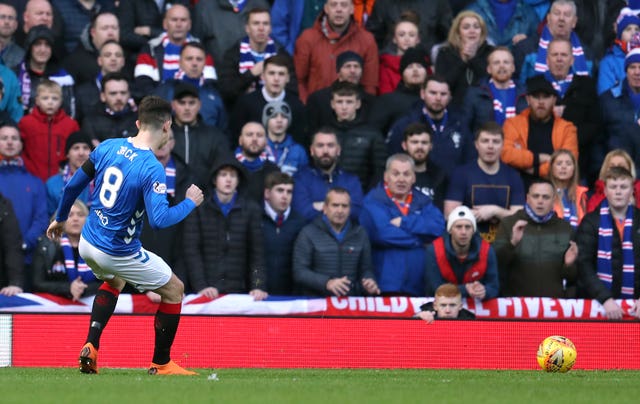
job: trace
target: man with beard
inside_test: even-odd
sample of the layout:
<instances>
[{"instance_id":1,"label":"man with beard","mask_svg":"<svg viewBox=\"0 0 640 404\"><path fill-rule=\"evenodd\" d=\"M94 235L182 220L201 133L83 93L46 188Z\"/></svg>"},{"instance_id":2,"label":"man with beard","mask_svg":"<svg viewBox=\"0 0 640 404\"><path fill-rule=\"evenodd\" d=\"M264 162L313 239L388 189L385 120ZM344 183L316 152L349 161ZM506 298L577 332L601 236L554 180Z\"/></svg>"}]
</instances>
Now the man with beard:
<instances>
[{"instance_id":1,"label":"man with beard","mask_svg":"<svg viewBox=\"0 0 640 404\"><path fill-rule=\"evenodd\" d=\"M432 149L431 134L430 130L428 126L420 123L416 123L408 126L405 131L404 138L402 145L403 150L413 159L415 166L416 181L415 185L421 192L430 197L438 209L443 210L444 196L447 187L448 177L446 172L434 165L428 157Z\"/></svg>"},{"instance_id":2,"label":"man with beard","mask_svg":"<svg viewBox=\"0 0 640 404\"><path fill-rule=\"evenodd\" d=\"M498 276L498 264L495 253L490 244L483 240L477 232L476 222L474 214L467 206L459 206L448 215L447 226L448 233L435 240L426 250L426 274L428 286L426 295L431 297L442 284L449 283L456 285L464 298L468 297L480 300L490 299L498 296L499 289Z\"/></svg>"},{"instance_id":3,"label":"man with beard","mask_svg":"<svg viewBox=\"0 0 640 404\"><path fill-rule=\"evenodd\" d=\"M93 114L88 114L82 122L82 131L91 137L95 146L107 139L133 136L137 131L136 123L137 117L137 108L130 97L129 84L125 76L120 73L108 73L102 80L100 98L101 102L97 104Z\"/></svg>"},{"instance_id":4,"label":"man with beard","mask_svg":"<svg viewBox=\"0 0 640 404\"><path fill-rule=\"evenodd\" d=\"M359 223L367 230L372 247L374 265L379 288L383 295L425 296L425 246L444 233L445 223L442 214L432 203L430 198L420 192L414 192L415 172L413 160L407 154L395 154L387 159L384 180L366 195Z\"/></svg>"},{"instance_id":5,"label":"man with beard","mask_svg":"<svg viewBox=\"0 0 640 404\"><path fill-rule=\"evenodd\" d=\"M448 171L473 159L475 154L472 147L471 135L462 127L461 120L462 116L458 111L448 108L451 100L451 94L449 86L444 78L436 74L426 79L420 93L423 103L416 104L408 113L394 123L388 135L387 142L389 154L402 152L401 145L405 128L411 123L418 122L429 125L432 130L433 154L433 162L441 168Z\"/></svg>"},{"instance_id":6,"label":"man with beard","mask_svg":"<svg viewBox=\"0 0 640 404\"><path fill-rule=\"evenodd\" d=\"M123 72L125 64L125 59L124 52L120 44L114 40L109 40L101 46L97 60L97 62L100 69L94 80L86 81L75 86L74 90L76 98L76 114L77 120L81 122L85 117L91 114L96 106L100 101L101 83L101 79L109 73Z\"/></svg>"},{"instance_id":7,"label":"man with beard","mask_svg":"<svg viewBox=\"0 0 640 404\"><path fill-rule=\"evenodd\" d=\"M513 117L527 108L524 86L517 85L512 78L515 68L513 56L510 50L505 47L497 47L488 55L487 71L490 77L481 82L479 86L468 87L463 106L464 126L470 133L475 133L485 122L494 121L502 125L507 118Z\"/></svg>"},{"instance_id":8,"label":"man with beard","mask_svg":"<svg viewBox=\"0 0 640 404\"><path fill-rule=\"evenodd\" d=\"M294 177L296 185L294 189L292 205L294 209L303 215L307 221L311 221L323 212L325 196L330 188L341 187L347 189L351 197L350 217L354 220L358 219L362 205L363 196L361 184L357 176L346 172L337 165L341 150L336 132L333 128L321 127L313 136L310 148L311 162L309 166L301 168Z\"/></svg>"},{"instance_id":9,"label":"man with beard","mask_svg":"<svg viewBox=\"0 0 640 404\"><path fill-rule=\"evenodd\" d=\"M527 101L530 107L515 117L507 119L503 125L504 133L504 147L501 154L502 161L521 171L525 184L529 183L530 179L538 177L546 178L548 174L550 157L555 150L562 149L568 149L578 160L578 144L576 127L572 123L554 115L554 108L557 98L557 92L542 74L527 80Z\"/></svg>"},{"instance_id":10,"label":"man with beard","mask_svg":"<svg viewBox=\"0 0 640 404\"><path fill-rule=\"evenodd\" d=\"M264 184L265 177L271 172L279 171L277 164L271 160L271 156L266 151L267 140L265 128L259 122L248 122L242 127L238 142L239 144L235 151L235 158L243 165L247 172L247 184L246 193L249 199L261 204L263 200Z\"/></svg>"},{"instance_id":11,"label":"man with beard","mask_svg":"<svg viewBox=\"0 0 640 404\"><path fill-rule=\"evenodd\" d=\"M478 231L482 238L490 243L494 240L498 225L503 217L511 215L523 207L525 198L523 184L518 172L500 161L500 157L504 142L504 136L501 126L494 122L487 122L476 133L475 145L478 155L477 160L459 167L452 173L444 208L445 215L450 214L453 210L462 205L470 207L477 223Z\"/></svg>"}]
</instances>

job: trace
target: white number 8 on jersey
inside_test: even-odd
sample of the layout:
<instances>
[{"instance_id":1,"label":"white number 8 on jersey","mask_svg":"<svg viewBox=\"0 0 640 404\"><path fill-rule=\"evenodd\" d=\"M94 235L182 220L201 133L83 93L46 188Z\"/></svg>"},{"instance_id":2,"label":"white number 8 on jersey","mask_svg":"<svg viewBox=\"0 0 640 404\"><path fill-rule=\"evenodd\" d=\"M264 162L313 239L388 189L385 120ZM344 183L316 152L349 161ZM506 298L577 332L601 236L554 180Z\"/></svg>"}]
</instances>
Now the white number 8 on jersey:
<instances>
[{"instance_id":1,"label":"white number 8 on jersey","mask_svg":"<svg viewBox=\"0 0 640 404\"><path fill-rule=\"evenodd\" d=\"M114 206L117 196L123 181L123 174L121 170L116 167L112 166L106 169L104 173L102 183L99 194L99 198L102 205L106 208L110 208Z\"/></svg>"}]
</instances>

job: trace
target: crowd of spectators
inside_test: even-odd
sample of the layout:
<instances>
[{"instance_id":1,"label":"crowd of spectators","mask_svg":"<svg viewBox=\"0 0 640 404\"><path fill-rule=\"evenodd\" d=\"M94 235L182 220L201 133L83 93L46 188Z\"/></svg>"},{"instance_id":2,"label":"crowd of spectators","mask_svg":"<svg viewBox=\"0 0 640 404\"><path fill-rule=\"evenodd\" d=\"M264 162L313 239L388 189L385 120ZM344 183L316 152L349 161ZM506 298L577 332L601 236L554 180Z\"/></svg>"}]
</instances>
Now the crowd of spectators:
<instances>
[{"instance_id":1,"label":"crowd of spectators","mask_svg":"<svg viewBox=\"0 0 640 404\"><path fill-rule=\"evenodd\" d=\"M10 295L26 291L57 293L75 299L94 291L95 281L77 250L78 230L91 210L91 198L106 192L90 184L75 205L59 245L42 237L64 186L101 141L136 135L137 105L145 95L156 94L171 102L174 113L172 139L155 155L165 168L168 203L179 203L191 182L207 191L207 200L182 223L158 232L142 231L145 247L165 257L190 291L214 298L223 293L250 293L257 301L272 295L340 296L353 295L441 296L425 315L432 322L438 306L458 308L459 297L537 296L599 299L611 319L622 315L614 299L640 297L639 183L636 170L640 157L640 1L518 0L421 1L417 0L1 0L0 9L0 293Z\"/></svg>"}]
</instances>

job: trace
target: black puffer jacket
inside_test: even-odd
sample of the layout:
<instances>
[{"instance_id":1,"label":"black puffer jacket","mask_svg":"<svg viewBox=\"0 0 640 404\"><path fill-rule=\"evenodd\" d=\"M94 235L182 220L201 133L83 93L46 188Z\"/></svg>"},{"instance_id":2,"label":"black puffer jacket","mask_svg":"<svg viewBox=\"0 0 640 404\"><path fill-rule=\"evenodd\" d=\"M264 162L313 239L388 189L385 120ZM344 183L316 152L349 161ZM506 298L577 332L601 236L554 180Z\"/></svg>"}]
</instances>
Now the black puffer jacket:
<instances>
[{"instance_id":1,"label":"black puffer jacket","mask_svg":"<svg viewBox=\"0 0 640 404\"><path fill-rule=\"evenodd\" d=\"M188 216L184 224L183 252L189 281L192 288L197 292L208 287L216 287L220 293L247 293L254 289L266 290L266 279L264 267L264 251L261 225L262 221L262 212L260 207L254 202L245 198L241 192L237 195L231 210L226 217L210 193L204 203ZM240 185L244 180L244 168L234 159L220 161L214 168L212 176L222 167L231 166L240 172Z\"/></svg>"},{"instance_id":2,"label":"black puffer jacket","mask_svg":"<svg viewBox=\"0 0 640 404\"><path fill-rule=\"evenodd\" d=\"M22 250L22 238L20 234L18 221L10 201L0 194L0 288L10 285L23 287L23 272L24 260Z\"/></svg>"}]
</instances>

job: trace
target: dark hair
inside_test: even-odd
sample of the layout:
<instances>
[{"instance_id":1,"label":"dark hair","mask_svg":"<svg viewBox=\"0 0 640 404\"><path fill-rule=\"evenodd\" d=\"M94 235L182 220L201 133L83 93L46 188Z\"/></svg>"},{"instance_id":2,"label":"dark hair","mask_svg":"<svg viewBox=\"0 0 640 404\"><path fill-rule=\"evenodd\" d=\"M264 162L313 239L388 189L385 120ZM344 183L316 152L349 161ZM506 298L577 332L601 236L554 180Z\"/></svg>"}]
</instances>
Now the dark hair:
<instances>
[{"instance_id":1,"label":"dark hair","mask_svg":"<svg viewBox=\"0 0 640 404\"><path fill-rule=\"evenodd\" d=\"M266 70L267 66L271 64L282 67L286 67L289 73L291 70L292 62L290 56L286 54L282 53L278 53L264 60L263 70Z\"/></svg>"},{"instance_id":2,"label":"dark hair","mask_svg":"<svg viewBox=\"0 0 640 404\"><path fill-rule=\"evenodd\" d=\"M311 144L313 144L317 135L322 134L330 134L335 136L337 141L337 131L334 127L328 126L324 125L326 126L322 126L315 131L312 135L310 141Z\"/></svg>"},{"instance_id":3,"label":"dark hair","mask_svg":"<svg viewBox=\"0 0 640 404\"><path fill-rule=\"evenodd\" d=\"M119 19L117 15L113 12L109 11L100 11L100 12L93 14L93 15L90 22L90 29L94 29L96 27L97 19L102 16L105 15L113 15L119 22ZM53 3L52 6L53 8Z\"/></svg>"},{"instance_id":4,"label":"dark hair","mask_svg":"<svg viewBox=\"0 0 640 404\"><path fill-rule=\"evenodd\" d=\"M265 179L265 189L271 189L278 185L285 184L289 184L294 185L294 180L292 176L286 173L279 171L273 171L268 174Z\"/></svg>"},{"instance_id":5,"label":"dark hair","mask_svg":"<svg viewBox=\"0 0 640 404\"><path fill-rule=\"evenodd\" d=\"M171 119L171 115L172 111L170 103L158 96L153 95L144 97L140 103L138 110L138 117L141 127L147 126L154 130L158 130L166 122Z\"/></svg>"},{"instance_id":6,"label":"dark hair","mask_svg":"<svg viewBox=\"0 0 640 404\"><path fill-rule=\"evenodd\" d=\"M331 90L332 98L334 95L343 96L353 96L355 95L357 99L361 99L361 94L358 85L348 81L336 81L331 85Z\"/></svg>"},{"instance_id":7,"label":"dark hair","mask_svg":"<svg viewBox=\"0 0 640 404\"><path fill-rule=\"evenodd\" d=\"M432 131L431 127L427 125L420 122L413 122L408 125L405 129L403 133L403 139L406 141L412 136L424 133L430 134L429 135L430 140L432 136Z\"/></svg>"},{"instance_id":8,"label":"dark hair","mask_svg":"<svg viewBox=\"0 0 640 404\"><path fill-rule=\"evenodd\" d=\"M552 190L556 190L554 186L550 180L546 178L537 177L532 179L530 183L528 188L527 193L530 192L531 187L534 185L546 184L550 186ZM554 194L555 196L555 191Z\"/></svg>"},{"instance_id":9,"label":"dark hair","mask_svg":"<svg viewBox=\"0 0 640 404\"><path fill-rule=\"evenodd\" d=\"M204 53L206 58L206 50L204 46L201 42L195 41L189 41L183 45L180 51L180 55L181 57L183 53L187 47L190 47L199 49Z\"/></svg>"},{"instance_id":10,"label":"dark hair","mask_svg":"<svg viewBox=\"0 0 640 404\"><path fill-rule=\"evenodd\" d=\"M427 77L422 86L423 89L426 89L429 82L433 81L434 82L445 84L449 87L449 91L451 91L449 84L445 78L441 75L437 73Z\"/></svg>"},{"instance_id":11,"label":"dark hair","mask_svg":"<svg viewBox=\"0 0 640 404\"><path fill-rule=\"evenodd\" d=\"M245 16L244 21L245 25L248 24L250 17L254 14L265 13L269 15L270 19L271 19L270 11L268 8L260 7L254 7L250 9L249 9Z\"/></svg>"},{"instance_id":12,"label":"dark hair","mask_svg":"<svg viewBox=\"0 0 640 404\"><path fill-rule=\"evenodd\" d=\"M485 132L495 135L500 135L501 138L504 139L504 134L503 129L501 125L494 121L487 121L478 128L475 133L474 140L478 140L480 133Z\"/></svg>"},{"instance_id":13,"label":"dark hair","mask_svg":"<svg viewBox=\"0 0 640 404\"><path fill-rule=\"evenodd\" d=\"M110 72L112 73L108 73L102 77L101 82L101 92L104 92L105 86L107 82L112 81L125 81L129 85L127 78L123 73L119 72Z\"/></svg>"}]
</instances>

